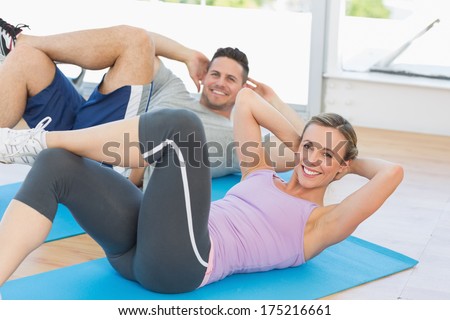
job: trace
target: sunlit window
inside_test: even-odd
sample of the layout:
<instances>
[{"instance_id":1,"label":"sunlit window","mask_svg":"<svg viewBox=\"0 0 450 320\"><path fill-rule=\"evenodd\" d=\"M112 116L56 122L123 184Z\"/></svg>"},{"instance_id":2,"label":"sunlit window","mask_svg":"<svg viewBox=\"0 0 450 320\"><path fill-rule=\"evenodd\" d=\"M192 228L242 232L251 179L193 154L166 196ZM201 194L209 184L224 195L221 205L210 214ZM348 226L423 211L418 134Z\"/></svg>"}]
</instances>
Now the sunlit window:
<instances>
[{"instance_id":1,"label":"sunlit window","mask_svg":"<svg viewBox=\"0 0 450 320\"><path fill-rule=\"evenodd\" d=\"M347 71L365 71L443 79L450 79L450 17L450 2L445 0L347 0L346 5L346 16L343 20L341 34L343 54L343 69Z\"/></svg>"}]
</instances>

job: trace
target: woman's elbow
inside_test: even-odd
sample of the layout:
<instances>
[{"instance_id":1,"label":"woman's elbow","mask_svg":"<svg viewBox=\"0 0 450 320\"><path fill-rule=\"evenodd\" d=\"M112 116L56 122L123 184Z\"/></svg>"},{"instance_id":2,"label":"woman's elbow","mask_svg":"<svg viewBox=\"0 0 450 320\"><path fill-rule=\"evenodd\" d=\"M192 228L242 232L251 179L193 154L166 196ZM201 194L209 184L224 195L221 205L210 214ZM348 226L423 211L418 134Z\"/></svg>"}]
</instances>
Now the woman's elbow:
<instances>
[{"instance_id":1,"label":"woman's elbow","mask_svg":"<svg viewBox=\"0 0 450 320\"><path fill-rule=\"evenodd\" d=\"M254 101L256 93L251 89L249 88L242 88L238 93L236 97L235 106L236 107L248 106L250 104Z\"/></svg>"},{"instance_id":2,"label":"woman's elbow","mask_svg":"<svg viewBox=\"0 0 450 320\"><path fill-rule=\"evenodd\" d=\"M399 164L392 164L389 169L388 173L389 177L389 181L396 185L394 186L396 187L401 183L404 177L404 171L403 167Z\"/></svg>"}]
</instances>

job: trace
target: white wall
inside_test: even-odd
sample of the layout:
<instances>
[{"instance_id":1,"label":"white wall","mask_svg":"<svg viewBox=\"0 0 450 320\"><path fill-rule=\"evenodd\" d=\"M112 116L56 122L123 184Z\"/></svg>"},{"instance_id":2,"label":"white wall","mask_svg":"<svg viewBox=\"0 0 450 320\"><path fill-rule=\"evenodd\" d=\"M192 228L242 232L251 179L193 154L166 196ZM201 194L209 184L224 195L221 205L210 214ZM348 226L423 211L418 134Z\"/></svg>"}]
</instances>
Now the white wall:
<instances>
[{"instance_id":1,"label":"white wall","mask_svg":"<svg viewBox=\"0 0 450 320\"><path fill-rule=\"evenodd\" d=\"M256 80L269 84L289 103L306 104L308 90L309 54L311 15L307 13L258 9L246 9L165 3L154 1L122 0L65 0L63 5L58 0L16 0L2 4L2 18L13 24L25 23L30 25L31 29L25 31L30 34L44 35L83 29L105 27L120 24L128 24L163 34L178 41L187 46L198 50L211 57L218 47L233 46L243 50L249 58L250 76ZM194 92L196 89L188 74L184 65L168 62L169 67L184 80L188 89ZM93 82L100 80L103 74L89 72L84 79Z\"/></svg>"},{"instance_id":2,"label":"white wall","mask_svg":"<svg viewBox=\"0 0 450 320\"><path fill-rule=\"evenodd\" d=\"M415 83L411 83L412 79L405 79L410 81L398 81L395 76L381 76L385 81L375 81L371 79L353 76L345 77L334 76L330 75L324 79L323 111L339 113L345 117L353 124L358 126L442 135L450 136L450 81L434 81L417 78ZM430 85L423 85L426 81Z\"/></svg>"}]
</instances>

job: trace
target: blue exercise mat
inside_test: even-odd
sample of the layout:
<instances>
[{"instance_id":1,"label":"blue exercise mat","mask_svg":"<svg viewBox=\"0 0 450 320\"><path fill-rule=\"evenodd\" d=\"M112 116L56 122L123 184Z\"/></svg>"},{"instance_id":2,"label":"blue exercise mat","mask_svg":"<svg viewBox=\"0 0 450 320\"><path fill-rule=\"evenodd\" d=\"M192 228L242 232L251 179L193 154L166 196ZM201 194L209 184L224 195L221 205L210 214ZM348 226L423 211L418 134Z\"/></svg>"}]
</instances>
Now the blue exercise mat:
<instances>
[{"instance_id":1,"label":"blue exercise mat","mask_svg":"<svg viewBox=\"0 0 450 320\"><path fill-rule=\"evenodd\" d=\"M63 205L59 205L57 214L54 220L53 226L46 240L47 242L77 235L85 233L85 232L78 224L74 219L71 214L69 210ZM0 186L0 220L3 215L7 207L21 186L21 182Z\"/></svg>"},{"instance_id":2,"label":"blue exercise mat","mask_svg":"<svg viewBox=\"0 0 450 320\"><path fill-rule=\"evenodd\" d=\"M136 283L123 278L112 269L106 259L100 259L36 275L7 282L2 289L3 299L81 299L85 300L92 299L102 300L111 299L154 299L158 300L193 299L249 299L268 300L277 299L285 300L296 299L317 299L413 267L417 261L394 251L354 237L350 237L344 241L327 249L321 254L304 265L294 268L260 273L235 275L190 293L173 295L158 294L146 290ZM240 180L241 175L231 175L213 179L212 200L222 198L228 190ZM64 237L73 235L65 225L75 223L66 208L60 208L61 212L59 219L68 221L55 222L54 229ZM3 212L20 185L20 183L0 187L0 212ZM280 174L283 179L289 179L291 172Z\"/></svg>"},{"instance_id":3,"label":"blue exercise mat","mask_svg":"<svg viewBox=\"0 0 450 320\"><path fill-rule=\"evenodd\" d=\"M327 249L319 255L305 264L298 267L259 273L233 275L223 280L206 286L189 293L177 294L160 294L146 290L135 282L126 280L113 270L106 259L100 259L24 278L8 281L2 288L3 299L18 300L176 300L305 300L321 298L410 268L417 264L417 261L399 253L363 240L351 236L344 241Z\"/></svg>"}]
</instances>

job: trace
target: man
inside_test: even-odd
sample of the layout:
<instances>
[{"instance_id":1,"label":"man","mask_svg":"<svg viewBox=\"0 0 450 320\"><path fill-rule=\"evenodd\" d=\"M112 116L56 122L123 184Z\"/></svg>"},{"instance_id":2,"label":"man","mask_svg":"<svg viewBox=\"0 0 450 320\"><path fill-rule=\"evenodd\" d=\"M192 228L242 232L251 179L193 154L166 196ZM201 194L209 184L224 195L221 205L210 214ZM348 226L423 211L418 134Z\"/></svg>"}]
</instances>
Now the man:
<instances>
[{"instance_id":1,"label":"man","mask_svg":"<svg viewBox=\"0 0 450 320\"><path fill-rule=\"evenodd\" d=\"M0 155L0 163L32 163L37 152L46 147L45 142L35 139L35 132L41 130L66 130L79 129L138 115L154 108L187 108L198 114L204 124L209 145L210 157L213 176L219 176L238 171L239 166L233 151L233 139L231 115L237 93L246 85L249 71L247 57L239 49L225 48L217 51L210 63L204 55L164 36L137 28L126 26L81 31L49 36L35 36L24 34L21 27L15 27L0 19L2 42L2 51L6 56L0 70L0 127L14 127L22 120L33 130L15 132L2 128L0 135L1 144L7 147ZM95 70L109 68L102 81L87 101L76 91L69 81L56 67L55 61L77 65L83 68ZM199 101L190 95L181 80L162 64L159 56L184 62L199 91L202 80L203 88ZM143 172L135 172L129 178L138 185ZM259 83L253 88L260 93L267 87ZM30 156L26 151L17 157L20 148L30 148ZM44 121L47 117L51 117L52 121ZM24 143L24 139L31 142Z\"/></svg>"},{"instance_id":2,"label":"man","mask_svg":"<svg viewBox=\"0 0 450 320\"><path fill-rule=\"evenodd\" d=\"M33 128L45 117L50 116L53 120L46 126L45 130L69 130L83 128L137 115L156 107L187 108L197 113L204 121L209 140L218 143L222 149L232 141L232 128L230 117L237 92L242 88L248 78L248 63L246 55L237 49L227 48L219 49L209 65L209 61L202 53L188 48L161 35L136 28L123 26L101 29L80 31L50 36L32 36L23 33L21 27L14 27L0 19L2 39L2 54L6 56L0 70L0 127L14 127L23 119L27 126ZM73 64L92 70L109 68L102 81L86 102L71 85L69 80L56 68L54 61ZM200 90L200 80L203 79L204 88L199 101L191 96L180 79L164 66L158 56L180 61L185 63L196 86ZM33 158L22 157L9 159L15 163L32 162ZM224 150L217 150L218 155ZM227 174L222 172L217 175Z\"/></svg>"}]
</instances>

